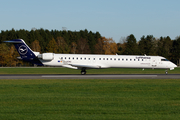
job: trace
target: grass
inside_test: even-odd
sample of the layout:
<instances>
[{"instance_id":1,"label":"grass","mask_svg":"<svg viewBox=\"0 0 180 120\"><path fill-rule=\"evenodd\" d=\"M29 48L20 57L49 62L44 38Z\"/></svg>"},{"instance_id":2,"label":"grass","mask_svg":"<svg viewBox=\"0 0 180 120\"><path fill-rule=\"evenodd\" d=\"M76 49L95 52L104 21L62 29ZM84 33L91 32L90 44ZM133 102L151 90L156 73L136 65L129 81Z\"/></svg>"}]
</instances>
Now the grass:
<instances>
[{"instance_id":1,"label":"grass","mask_svg":"<svg viewBox=\"0 0 180 120\"><path fill-rule=\"evenodd\" d=\"M65 120L66 119L70 120L83 119L81 120L88 119L106 119L110 120L115 119L132 119L137 120L142 119L142 120L146 119L150 120L159 119L167 120L172 119L180 119L180 95L179 97L180 90L180 83L179 79L167 80L152 80L148 79L118 80L102 80L97 80L0 80L0 120L13 119L45 119L50 120L61 119Z\"/></svg>"},{"instance_id":2,"label":"grass","mask_svg":"<svg viewBox=\"0 0 180 120\"><path fill-rule=\"evenodd\" d=\"M28 68L5 68L1 67L0 70L0 74L80 74L80 70L69 69L67 68L49 67L41 67L37 68L32 67ZM116 68L110 68L108 69L91 69L87 70L87 74L165 74L165 70L163 69L144 69L146 70L138 69ZM169 69L168 74L179 74L180 72L180 68L175 68L175 70L170 71Z\"/></svg>"}]
</instances>

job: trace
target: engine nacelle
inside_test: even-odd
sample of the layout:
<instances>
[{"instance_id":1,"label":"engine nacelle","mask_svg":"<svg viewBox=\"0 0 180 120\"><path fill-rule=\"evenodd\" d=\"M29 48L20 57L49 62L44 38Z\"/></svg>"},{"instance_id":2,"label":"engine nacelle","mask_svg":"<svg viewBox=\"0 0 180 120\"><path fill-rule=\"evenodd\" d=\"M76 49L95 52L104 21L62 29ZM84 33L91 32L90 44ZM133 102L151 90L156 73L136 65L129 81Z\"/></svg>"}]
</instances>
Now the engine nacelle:
<instances>
[{"instance_id":1,"label":"engine nacelle","mask_svg":"<svg viewBox=\"0 0 180 120\"><path fill-rule=\"evenodd\" d=\"M38 57L39 58L46 61L49 61L54 59L54 53L42 53L44 54L39 54Z\"/></svg>"}]
</instances>

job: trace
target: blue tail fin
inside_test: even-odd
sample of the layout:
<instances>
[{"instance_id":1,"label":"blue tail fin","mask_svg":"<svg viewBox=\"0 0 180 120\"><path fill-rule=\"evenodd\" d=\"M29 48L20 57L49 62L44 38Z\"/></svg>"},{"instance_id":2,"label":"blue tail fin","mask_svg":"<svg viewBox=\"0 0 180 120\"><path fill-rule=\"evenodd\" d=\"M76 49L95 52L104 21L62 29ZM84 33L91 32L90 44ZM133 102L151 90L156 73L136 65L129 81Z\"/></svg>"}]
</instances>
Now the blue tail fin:
<instances>
[{"instance_id":1,"label":"blue tail fin","mask_svg":"<svg viewBox=\"0 0 180 120\"><path fill-rule=\"evenodd\" d=\"M13 43L18 52L21 57L22 60L25 61L30 62L34 64L41 65L43 65L39 60L34 53L28 46L24 41L25 40L19 39L16 39L8 41L3 41L9 43Z\"/></svg>"}]
</instances>

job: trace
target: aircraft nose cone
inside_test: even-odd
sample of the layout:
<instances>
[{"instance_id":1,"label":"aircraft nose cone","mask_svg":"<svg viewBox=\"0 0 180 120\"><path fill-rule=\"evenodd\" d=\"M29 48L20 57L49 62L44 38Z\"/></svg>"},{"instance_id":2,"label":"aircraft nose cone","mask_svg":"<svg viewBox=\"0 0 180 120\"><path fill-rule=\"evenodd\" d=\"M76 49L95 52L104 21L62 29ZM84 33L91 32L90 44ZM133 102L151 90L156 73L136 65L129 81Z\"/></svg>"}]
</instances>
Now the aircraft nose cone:
<instances>
[{"instance_id":1,"label":"aircraft nose cone","mask_svg":"<svg viewBox=\"0 0 180 120\"><path fill-rule=\"evenodd\" d=\"M169 64L173 67L177 67L177 65L173 63Z\"/></svg>"},{"instance_id":2,"label":"aircraft nose cone","mask_svg":"<svg viewBox=\"0 0 180 120\"><path fill-rule=\"evenodd\" d=\"M178 66L174 64L174 67L176 67Z\"/></svg>"},{"instance_id":3,"label":"aircraft nose cone","mask_svg":"<svg viewBox=\"0 0 180 120\"><path fill-rule=\"evenodd\" d=\"M170 66L170 70L173 70L176 66L177 68L177 65L173 63L171 63Z\"/></svg>"}]
</instances>

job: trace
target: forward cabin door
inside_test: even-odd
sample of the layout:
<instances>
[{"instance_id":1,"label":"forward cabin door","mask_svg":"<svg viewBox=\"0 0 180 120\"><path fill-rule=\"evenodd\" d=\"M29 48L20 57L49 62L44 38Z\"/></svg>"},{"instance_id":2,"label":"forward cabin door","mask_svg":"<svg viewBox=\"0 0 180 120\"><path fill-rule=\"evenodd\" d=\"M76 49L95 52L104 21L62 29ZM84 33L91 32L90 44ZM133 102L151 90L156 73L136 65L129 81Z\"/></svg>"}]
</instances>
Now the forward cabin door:
<instances>
[{"instance_id":1,"label":"forward cabin door","mask_svg":"<svg viewBox=\"0 0 180 120\"><path fill-rule=\"evenodd\" d=\"M157 66L157 60L154 58L152 58L152 68L156 68Z\"/></svg>"}]
</instances>

